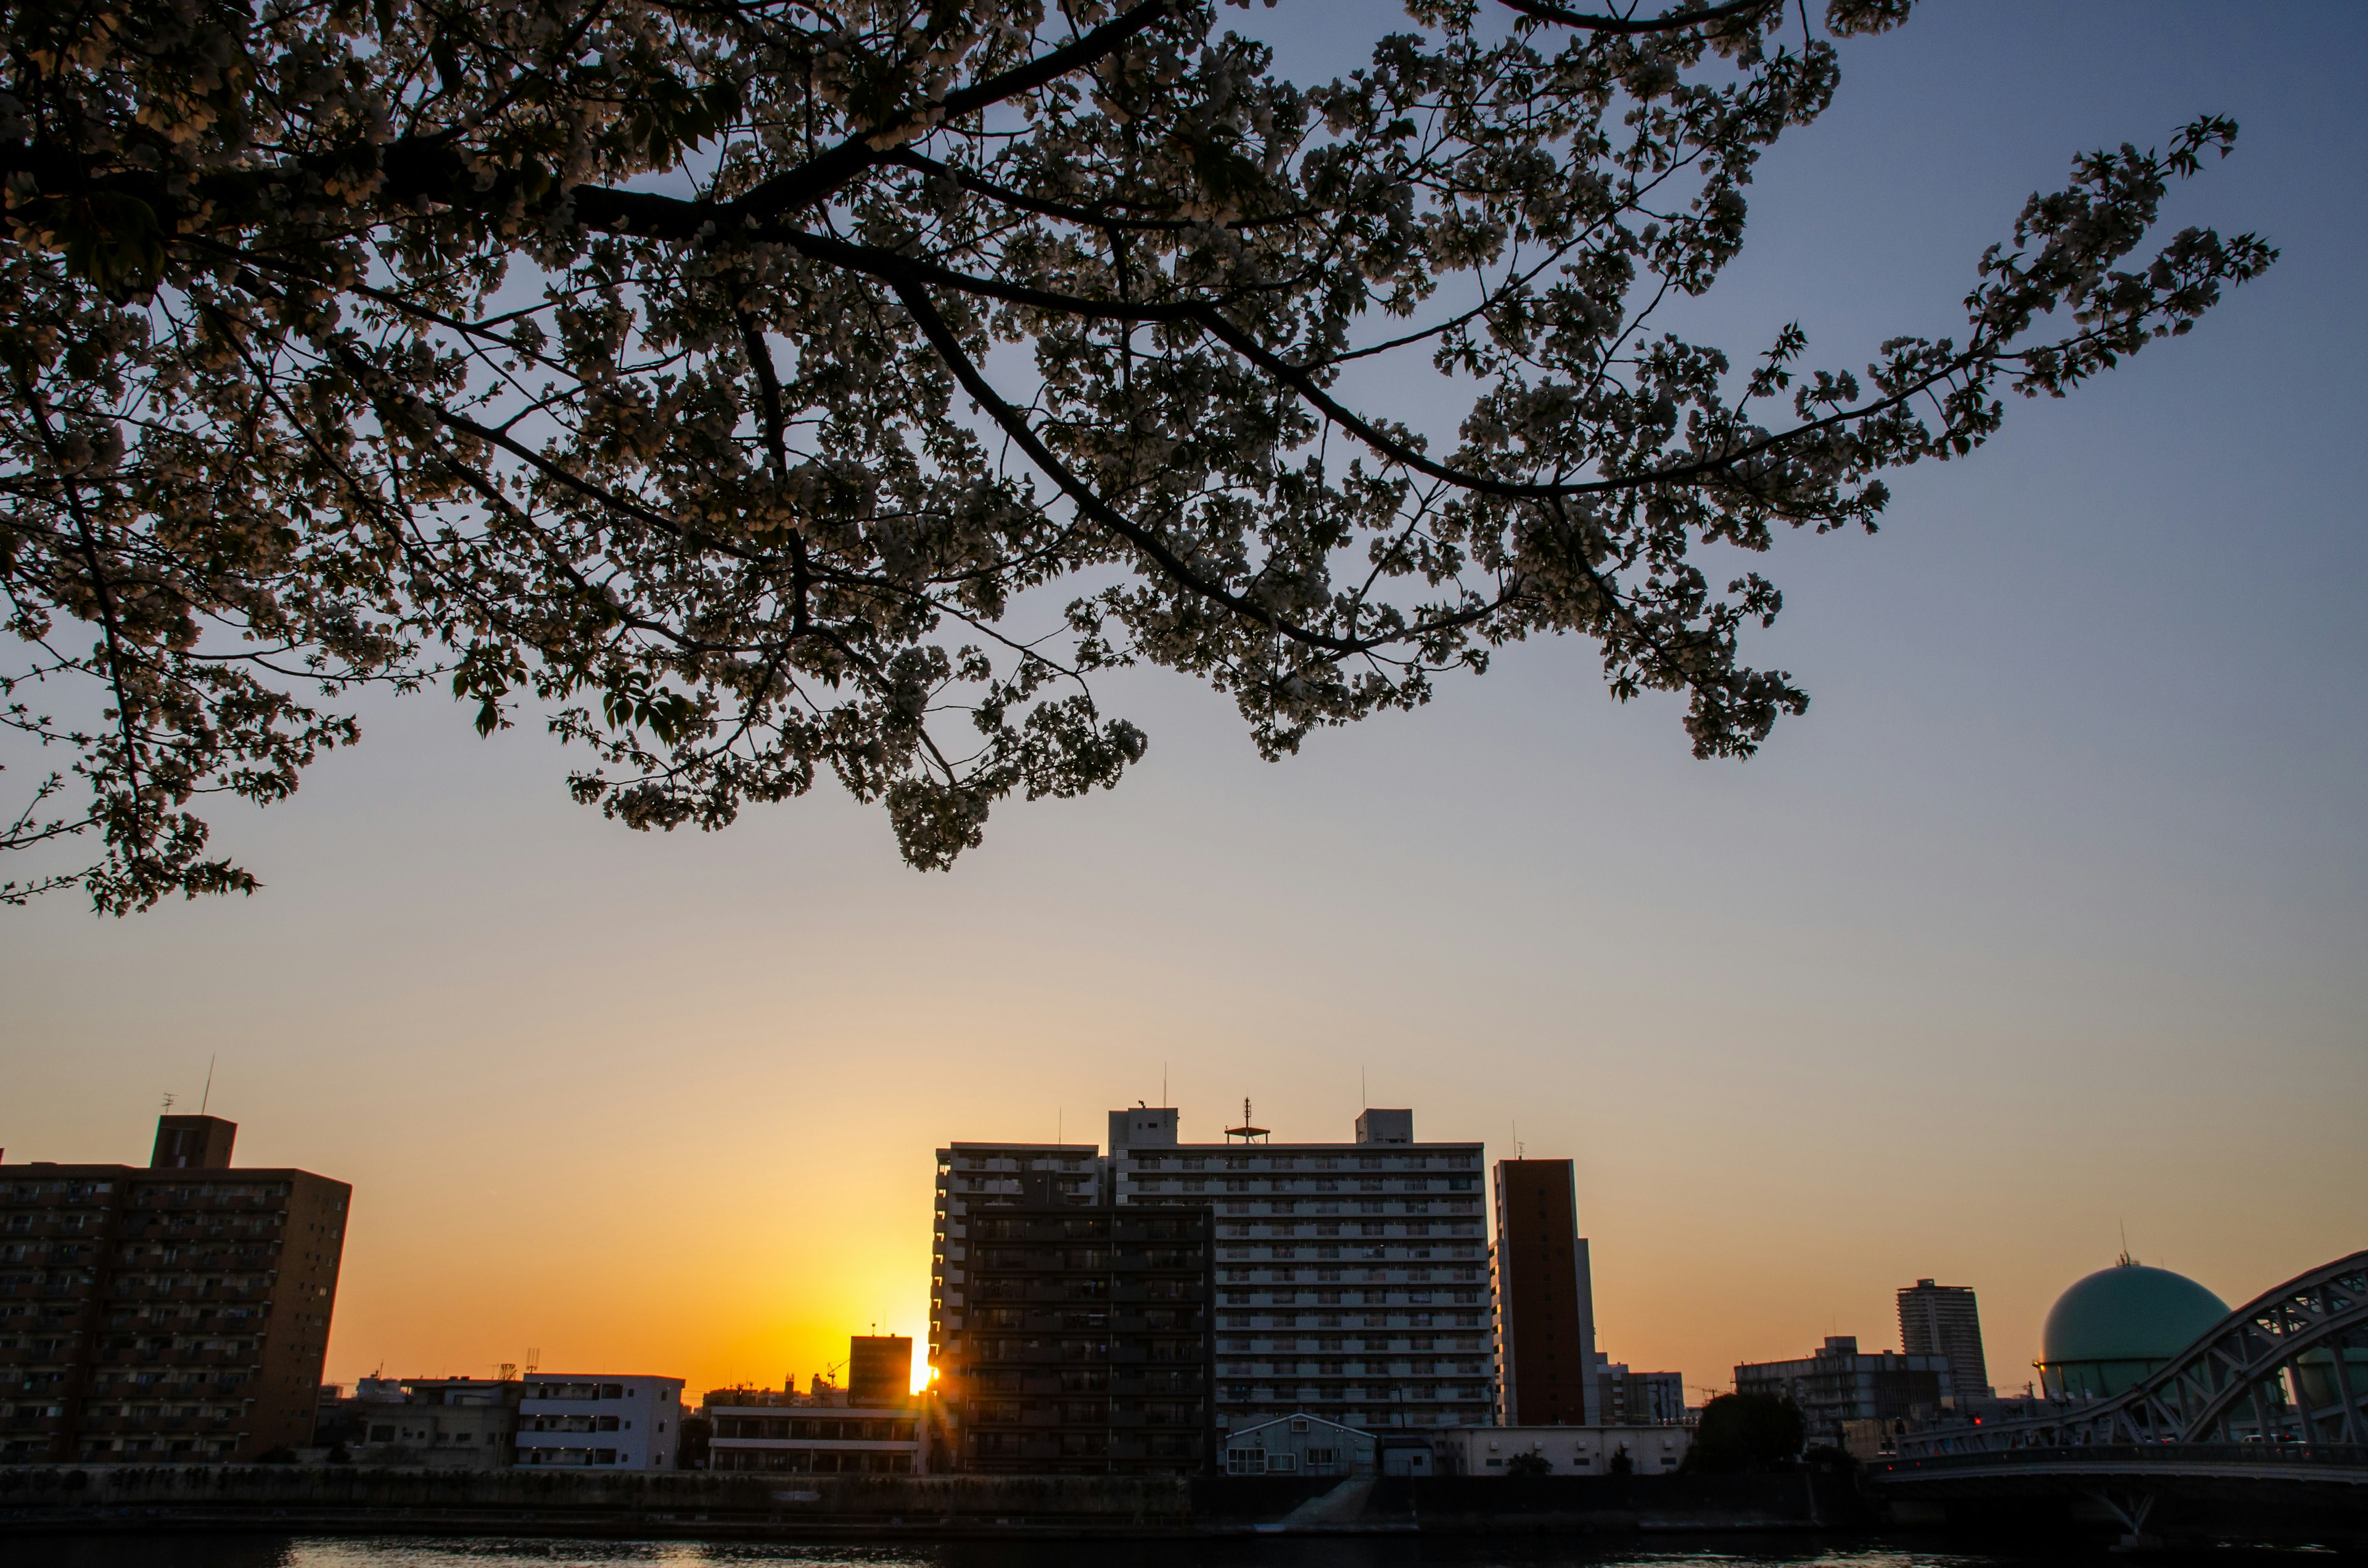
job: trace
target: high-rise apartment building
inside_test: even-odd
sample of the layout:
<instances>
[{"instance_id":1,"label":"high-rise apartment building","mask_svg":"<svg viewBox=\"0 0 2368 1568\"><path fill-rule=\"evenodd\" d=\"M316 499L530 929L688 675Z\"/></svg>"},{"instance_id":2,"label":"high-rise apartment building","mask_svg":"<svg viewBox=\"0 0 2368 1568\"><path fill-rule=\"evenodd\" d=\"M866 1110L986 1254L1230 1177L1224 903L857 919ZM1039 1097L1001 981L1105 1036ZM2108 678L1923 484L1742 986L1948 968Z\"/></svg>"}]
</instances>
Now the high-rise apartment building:
<instances>
[{"instance_id":1,"label":"high-rise apartment building","mask_svg":"<svg viewBox=\"0 0 2368 1568\"><path fill-rule=\"evenodd\" d=\"M1090 1143L956 1142L936 1152L937 1164L928 1352L929 1365L942 1375L949 1335L961 1330L969 1304L967 1276L972 1244L968 1231L968 1217L980 1206L1018 1201L1023 1176L1032 1173L1047 1177L1057 1199L1073 1204L1091 1204L1100 1199L1102 1175L1099 1146Z\"/></svg>"},{"instance_id":2,"label":"high-rise apartment building","mask_svg":"<svg viewBox=\"0 0 2368 1568\"><path fill-rule=\"evenodd\" d=\"M1212 1308L1214 1260L1212 1215L1206 1205L1148 1210L1069 1202L1055 1194L1052 1175L1035 1173L1016 1200L975 1208L967 1218L966 1304L943 1349L939 1393L962 1470L1084 1473L1202 1470L1215 1463Z\"/></svg>"},{"instance_id":3,"label":"high-rise apartment building","mask_svg":"<svg viewBox=\"0 0 2368 1568\"><path fill-rule=\"evenodd\" d=\"M1987 1397L1992 1392L1988 1384L1975 1293L1971 1288L1938 1285L1930 1278L1897 1291L1898 1314L1904 1351L1910 1356L1941 1357L1948 1364L1955 1397L1961 1401Z\"/></svg>"},{"instance_id":4,"label":"high-rise apartment building","mask_svg":"<svg viewBox=\"0 0 2368 1568\"><path fill-rule=\"evenodd\" d=\"M150 1165L0 1164L0 1461L228 1462L309 1442L328 1338L351 1187L301 1169L231 1167L235 1124L216 1117L161 1117Z\"/></svg>"},{"instance_id":5,"label":"high-rise apartment building","mask_svg":"<svg viewBox=\"0 0 2368 1568\"><path fill-rule=\"evenodd\" d=\"M1358 1118L1354 1142L1279 1142L1250 1122L1246 1105L1243 1122L1218 1142L1182 1142L1173 1107L1112 1111L1105 1188L1115 1206L1210 1205L1215 1211L1218 1292L1215 1321L1219 1426L1231 1431L1297 1412L1373 1430L1486 1424L1494 1411L1494 1305L1482 1211L1482 1143L1415 1142L1410 1109L1368 1109Z\"/></svg>"},{"instance_id":6,"label":"high-rise apartment building","mask_svg":"<svg viewBox=\"0 0 2368 1568\"><path fill-rule=\"evenodd\" d=\"M1498 1349L1504 1426L1598 1426L1604 1421L1598 1377L1588 1242L1577 1234L1574 1163L1568 1159L1500 1160L1495 1167L1497 1240L1495 1264L1500 1318Z\"/></svg>"}]
</instances>

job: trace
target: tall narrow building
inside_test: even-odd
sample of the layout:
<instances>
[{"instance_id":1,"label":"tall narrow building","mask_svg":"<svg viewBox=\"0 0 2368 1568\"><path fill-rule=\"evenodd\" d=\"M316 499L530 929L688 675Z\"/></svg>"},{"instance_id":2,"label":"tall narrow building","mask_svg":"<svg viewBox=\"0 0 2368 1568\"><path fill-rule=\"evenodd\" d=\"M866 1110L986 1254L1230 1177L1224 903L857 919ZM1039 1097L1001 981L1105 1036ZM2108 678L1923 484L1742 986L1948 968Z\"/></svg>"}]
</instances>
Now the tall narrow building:
<instances>
[{"instance_id":1,"label":"tall narrow building","mask_svg":"<svg viewBox=\"0 0 2368 1568\"><path fill-rule=\"evenodd\" d=\"M1368 1109L1357 1119L1354 1142L1280 1142L1251 1121L1247 1104L1242 1122L1218 1142L1182 1142L1173 1107L1111 1112L1107 1187L1116 1206L1209 1205L1216 1211L1218 1425L1231 1431L1298 1412L1371 1430L1487 1424L1494 1406L1493 1307L1482 1211L1482 1143L1416 1142L1410 1109Z\"/></svg>"},{"instance_id":2,"label":"tall narrow building","mask_svg":"<svg viewBox=\"0 0 2368 1568\"><path fill-rule=\"evenodd\" d=\"M1601 1394L1597 1370L1588 1242L1577 1234L1574 1163L1568 1159L1500 1160L1494 1168L1497 1230L1496 1269L1501 1315L1498 1343L1504 1426L1602 1425Z\"/></svg>"},{"instance_id":3,"label":"tall narrow building","mask_svg":"<svg viewBox=\"0 0 2368 1568\"><path fill-rule=\"evenodd\" d=\"M1987 1378L1975 1293L1971 1288L1938 1285L1930 1278L1897 1291L1898 1316L1905 1355L1941 1358L1947 1361L1953 1395L1961 1401L1987 1396L1991 1392Z\"/></svg>"},{"instance_id":4,"label":"tall narrow building","mask_svg":"<svg viewBox=\"0 0 2368 1568\"><path fill-rule=\"evenodd\" d=\"M942 1375L951 1337L962 1330L972 1304L967 1287L973 1243L968 1218L981 1205L1017 1202L1025 1176L1045 1176L1057 1201L1081 1205L1096 1203L1101 1193L1101 1160L1096 1144L1007 1142L955 1142L936 1152L937 1167L928 1365Z\"/></svg>"},{"instance_id":5,"label":"tall narrow building","mask_svg":"<svg viewBox=\"0 0 2368 1568\"><path fill-rule=\"evenodd\" d=\"M242 1461L309 1442L329 1334L351 1187L302 1169L231 1167L235 1123L204 1115L160 1118L150 1165L0 1164L0 1462L193 1463Z\"/></svg>"}]
</instances>

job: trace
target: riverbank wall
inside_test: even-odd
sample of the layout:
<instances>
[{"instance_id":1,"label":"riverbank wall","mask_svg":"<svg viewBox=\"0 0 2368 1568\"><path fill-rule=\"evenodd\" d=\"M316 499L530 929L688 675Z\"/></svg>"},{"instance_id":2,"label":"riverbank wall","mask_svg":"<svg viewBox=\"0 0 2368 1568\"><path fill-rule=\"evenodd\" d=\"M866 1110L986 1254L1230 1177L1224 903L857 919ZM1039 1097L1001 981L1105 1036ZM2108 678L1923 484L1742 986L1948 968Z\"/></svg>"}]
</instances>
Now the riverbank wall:
<instances>
[{"instance_id":1,"label":"riverbank wall","mask_svg":"<svg viewBox=\"0 0 2368 1568\"><path fill-rule=\"evenodd\" d=\"M1853 1525L1865 1516L1848 1480L1816 1475L1349 1479L1200 1476L765 1476L700 1472L610 1475L512 1470L469 1472L290 1466L0 1467L0 1533L176 1528L342 1532L790 1539L1383 1534L1642 1534L1804 1531Z\"/></svg>"}]
</instances>

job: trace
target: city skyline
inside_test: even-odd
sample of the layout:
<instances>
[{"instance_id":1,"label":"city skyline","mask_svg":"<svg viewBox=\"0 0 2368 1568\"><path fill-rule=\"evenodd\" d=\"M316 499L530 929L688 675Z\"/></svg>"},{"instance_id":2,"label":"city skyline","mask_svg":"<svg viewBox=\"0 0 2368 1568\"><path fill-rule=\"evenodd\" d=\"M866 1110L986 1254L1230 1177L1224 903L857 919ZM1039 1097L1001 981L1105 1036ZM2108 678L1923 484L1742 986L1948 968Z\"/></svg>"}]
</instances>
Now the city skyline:
<instances>
[{"instance_id":1,"label":"city skyline","mask_svg":"<svg viewBox=\"0 0 2368 1568\"><path fill-rule=\"evenodd\" d=\"M620 1365L616 1357L598 1348L573 1355L538 1341L518 1352L501 1346L506 1353L484 1356L480 1364L429 1357L417 1364L381 1355L373 1357L366 1348L356 1346L343 1326L354 1316L372 1324L381 1321L383 1302L356 1301L354 1289L340 1285L324 1381L351 1386L359 1378L478 1377L495 1375L501 1367L550 1369L570 1364ZM811 1378L820 1377L844 1385L851 1373L842 1350L851 1335L905 1335L925 1352L931 1332L925 1279L920 1323L909 1329L891 1312L873 1316L861 1325L824 1326L812 1331L814 1353L792 1367L786 1357L780 1372L768 1376L745 1372L724 1375L695 1370L683 1378L688 1389L749 1387L763 1389L788 1381L802 1389ZM616 1318L598 1344L636 1343L655 1346L655 1361L646 1356L631 1363L641 1374L680 1375L683 1369L709 1369L721 1364L711 1342L692 1339L667 1350L662 1341L650 1335L648 1324ZM957 1147L975 1147L982 1154L1016 1150L1087 1153L1080 1179L1089 1184L1079 1191L1099 1191L1114 1145L1104 1140L1087 1142L1071 1137L1065 1141L1015 1139L983 1141L956 1140ZM1727 1367L1747 1360L1782 1360L1807 1354L1816 1337L1804 1338L1796 1349L1735 1358L1735 1362L1676 1368L1683 1374L1689 1400L1693 1403L1733 1386ZM1861 1339L1868 1352L1907 1349L1896 1318L1887 1329L1879 1319L1872 1324L1838 1316L1829 1331ZM1999 1362L1995 1329L1985 1325L1980 1339L1993 1360L1991 1377L2000 1396L2014 1394L2037 1377L2018 1375L2030 1364L2009 1351L2006 1362ZM1608 1344L1608 1336L1621 1331L1602 1328L1600 1310L1596 1315L1598 1356L1642 1367L1656 1364L1653 1354L1635 1352L1628 1337ZM150 1164L147 1157L91 1155L54 1160L36 1153L6 1161L21 1169L28 1162L64 1165L120 1165L137 1169ZM407 1325L431 1342L464 1343L470 1331L460 1326L461 1314L449 1318L428 1318ZM1276 1148L1268 1142L1201 1141L1190 1136L1190 1127L1178 1116L1168 1135L1180 1138L1187 1153L1214 1148ZM1355 1150L1360 1146L1347 1139L1285 1139L1279 1152L1294 1154L1303 1149ZM347 1262L340 1279L352 1277L350 1262L366 1227L369 1206L366 1194L356 1203L357 1227L346 1243ZM2253 1281L2230 1289L2227 1281L2205 1280L2234 1302L2278 1282L2274 1279ZM1493 1181L1478 1183L1486 1205L1485 1232L1492 1239L1497 1236L1497 1199ZM913 1357L911 1386L915 1392L929 1385L933 1375L923 1352ZM1951 1279L1948 1286L1987 1298L1987 1288L1980 1281ZM1640 1319L1633 1340L1648 1347L1661 1342ZM1583 1187L1578 1195L1578 1229L1586 1231L1590 1224L1588 1197ZM169 1109L160 1120L151 1121L152 1130L171 1123L197 1122L205 1119L186 1115L175 1116ZM1887 1289L1896 1312L1912 1287L1903 1282ZM263 1168L245 1159L228 1168L232 1176ZM2076 1274L2048 1288L2043 1308ZM2119 1241L2122 1261L2131 1261L2125 1234ZM154 1151L163 1151L166 1134L153 1133ZM1501 1156L1483 1146L1491 1169ZM835 1292L844 1297L846 1281L833 1281ZM1109 1112L1113 1125L1123 1113L1123 1108ZM1929 1277L1913 1280L1914 1287L1930 1287ZM1534 1162L1547 1158L1533 1151L1526 1157ZM6 1145L0 1145L0 1157L14 1152ZM2160 1256L2139 1260L2162 1264ZM226 1124L244 1134L233 1119ZM1638 1291L1616 1292L1634 1299ZM1500 1300L1494 1310L1501 1313L1505 1305ZM840 1355L825 1356L830 1349L840 1349ZM1502 1377L1501 1366L1492 1376Z\"/></svg>"},{"instance_id":2,"label":"city skyline","mask_svg":"<svg viewBox=\"0 0 2368 1568\"><path fill-rule=\"evenodd\" d=\"M1796 673L1815 701L1748 764L1694 762L1670 700L1611 703L1585 645L1522 645L1421 710L1315 736L1283 764L1258 761L1225 699L1158 671L1114 676L1104 700L1150 731L1150 752L1117 792L999 807L985 845L944 875L903 869L884 824L825 789L712 835L632 835L564 800L564 754L530 724L480 741L461 705L360 699L367 746L324 759L286 804L216 821L263 892L100 923L64 901L0 913L0 1142L10 1160L143 1162L162 1093L194 1109L213 1055L212 1112L240 1122L240 1163L320 1171L357 1195L326 1375L483 1373L501 1361L640 1369L712 1387L822 1371L867 1326L926 1340L933 1150L954 1139L1098 1142L1109 1109L1168 1098L1192 1138L1216 1137L1247 1095L1279 1140L1346 1141L1360 1102L1414 1108L1426 1132L1574 1161L1602 1348L1715 1388L1736 1364L1804 1357L1829 1334L1893 1347L1897 1290L1925 1277L1978 1290L1992 1384L2022 1388L2050 1301L2123 1247L2239 1302L2368 1235L2368 832L2357 806L2368 768L2368 629L2350 589L2368 569L2368 457L2352 433L2368 318L2352 274L2368 240L2356 78L2368 17L2328 5L2233 26L2214 6L2033 7L2010 27L1968 3L1849 47L1835 108L1768 160L1731 279L1694 309L1740 342L1799 316L1821 361L1850 359L1868 328L1943 330L1976 254L2085 147L2156 142L2199 112L2240 121L2237 151L2175 195L2169 220L2260 230L2283 258L2186 335L2009 426L1969 462L1907 472L1880 536L1784 540L1773 562L1791 603L1754 656ZM1244 18L1320 63L1326 13L1289 7ZM2310 1150L2307 1199L2264 1214L2237 1174L2290 1170Z\"/></svg>"}]
</instances>

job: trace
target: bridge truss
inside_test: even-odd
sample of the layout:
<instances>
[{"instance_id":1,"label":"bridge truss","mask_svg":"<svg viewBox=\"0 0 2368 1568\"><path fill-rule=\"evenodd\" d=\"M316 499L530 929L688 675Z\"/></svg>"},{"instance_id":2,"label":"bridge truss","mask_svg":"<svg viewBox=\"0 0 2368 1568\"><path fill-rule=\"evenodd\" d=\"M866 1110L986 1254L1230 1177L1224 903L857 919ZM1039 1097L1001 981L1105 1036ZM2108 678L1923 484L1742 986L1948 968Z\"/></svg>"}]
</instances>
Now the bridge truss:
<instances>
[{"instance_id":1,"label":"bridge truss","mask_svg":"<svg viewBox=\"0 0 2368 1568\"><path fill-rule=\"evenodd\" d=\"M2235 1312L2135 1387L2110 1400L2069 1405L2033 1419L1948 1426L1898 1437L1899 1458L1905 1461L2015 1455L2040 1460L2045 1450L2116 1449L2176 1462L2177 1451L2255 1445L2360 1448L2368 1445L2368 1250L2325 1265L2271 1290Z\"/></svg>"}]
</instances>

